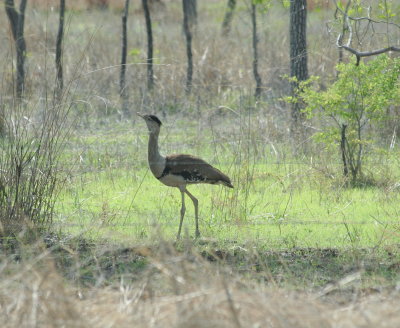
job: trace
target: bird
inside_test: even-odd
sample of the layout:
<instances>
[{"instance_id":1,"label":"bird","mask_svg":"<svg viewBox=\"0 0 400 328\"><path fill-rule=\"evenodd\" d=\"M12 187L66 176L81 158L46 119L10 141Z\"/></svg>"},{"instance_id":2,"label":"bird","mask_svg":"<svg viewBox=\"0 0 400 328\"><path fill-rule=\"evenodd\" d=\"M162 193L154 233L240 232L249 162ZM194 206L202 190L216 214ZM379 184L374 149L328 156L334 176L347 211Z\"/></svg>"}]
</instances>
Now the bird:
<instances>
[{"instance_id":1,"label":"bird","mask_svg":"<svg viewBox=\"0 0 400 328\"><path fill-rule=\"evenodd\" d=\"M157 116L144 114L138 112L137 115L144 119L148 129L149 134L148 151L148 163L151 171L155 178L164 184L171 187L175 187L179 189L181 194L181 201L180 220L177 239L180 239L181 230L186 209L185 204L185 193L192 200L195 211L195 234L196 238L200 237L198 210L198 199L187 190L188 185L204 183L209 184L220 184L230 188L234 188L229 177L225 174L202 159L191 155L183 154L172 154L164 157L160 154L158 142L159 135L162 123Z\"/></svg>"}]
</instances>

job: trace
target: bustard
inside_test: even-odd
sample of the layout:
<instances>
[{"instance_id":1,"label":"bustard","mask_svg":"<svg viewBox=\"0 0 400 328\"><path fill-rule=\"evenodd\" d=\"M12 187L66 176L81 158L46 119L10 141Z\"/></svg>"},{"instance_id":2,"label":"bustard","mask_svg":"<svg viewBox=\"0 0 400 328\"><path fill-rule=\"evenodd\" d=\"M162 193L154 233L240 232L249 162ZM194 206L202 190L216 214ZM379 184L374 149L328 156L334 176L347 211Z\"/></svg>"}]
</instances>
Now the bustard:
<instances>
[{"instance_id":1,"label":"bustard","mask_svg":"<svg viewBox=\"0 0 400 328\"><path fill-rule=\"evenodd\" d=\"M221 184L230 188L233 188L229 177L216 168L199 158L194 156L183 154L175 154L164 157L159 153L158 140L161 125L161 121L154 115L147 115L136 113L145 120L149 132L148 155L148 159L150 170L156 178L167 186L180 188L182 203L180 214L180 222L177 237L179 240L186 208L185 205L185 192L190 198L194 204L195 214L196 237L200 236L198 217L198 201L187 189L187 185L200 183L217 184Z\"/></svg>"}]
</instances>

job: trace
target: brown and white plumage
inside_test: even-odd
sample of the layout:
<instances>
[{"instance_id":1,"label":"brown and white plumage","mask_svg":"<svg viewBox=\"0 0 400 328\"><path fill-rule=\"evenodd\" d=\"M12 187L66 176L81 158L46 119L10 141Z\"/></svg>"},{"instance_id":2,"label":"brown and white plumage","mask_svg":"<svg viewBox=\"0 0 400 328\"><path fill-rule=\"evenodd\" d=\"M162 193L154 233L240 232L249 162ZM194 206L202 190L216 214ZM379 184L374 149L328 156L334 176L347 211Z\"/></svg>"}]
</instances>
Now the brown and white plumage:
<instances>
[{"instance_id":1,"label":"brown and white plumage","mask_svg":"<svg viewBox=\"0 0 400 328\"><path fill-rule=\"evenodd\" d=\"M184 195L187 194L191 199L195 208L196 232L196 237L200 236L198 224L198 201L186 188L187 185L192 184L204 183L213 184L221 184L230 188L233 188L229 177L216 168L199 158L191 155L181 154L170 155L165 157L160 154L158 148L158 138L161 126L161 122L155 115L143 115L139 113L137 114L144 119L147 125L149 132L148 157L149 166L153 174L156 178L167 186L176 187L180 189L182 198L181 216L177 239L180 235L185 211L185 199Z\"/></svg>"},{"instance_id":2,"label":"brown and white plumage","mask_svg":"<svg viewBox=\"0 0 400 328\"><path fill-rule=\"evenodd\" d=\"M173 181L167 179L168 176L179 177L176 183L180 185L182 178L186 184L206 183L213 184L222 184L231 188L233 188L229 177L203 160L192 155L180 154L176 154L167 156L164 170L162 174L158 179L162 182L166 181L165 184L169 185L167 181ZM174 186L179 187L176 185L170 185Z\"/></svg>"}]
</instances>

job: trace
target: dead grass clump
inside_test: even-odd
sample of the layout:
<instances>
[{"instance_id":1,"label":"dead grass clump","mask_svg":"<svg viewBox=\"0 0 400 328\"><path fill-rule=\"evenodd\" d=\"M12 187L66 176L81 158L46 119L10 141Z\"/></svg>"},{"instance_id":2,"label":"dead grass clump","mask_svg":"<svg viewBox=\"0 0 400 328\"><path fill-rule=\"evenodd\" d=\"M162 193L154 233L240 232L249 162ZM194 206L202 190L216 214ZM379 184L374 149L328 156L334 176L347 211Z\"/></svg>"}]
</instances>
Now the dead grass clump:
<instances>
[{"instance_id":1,"label":"dead grass clump","mask_svg":"<svg viewBox=\"0 0 400 328\"><path fill-rule=\"evenodd\" d=\"M2 237L16 236L22 231L44 232L50 227L52 222L56 197L62 180L60 173L60 157L68 130L66 123L67 114L68 110L61 106L53 108L45 108L39 113L30 108L31 104L27 106L21 105L10 105L6 104L3 117L4 135L0 142L0 233Z\"/></svg>"},{"instance_id":2,"label":"dead grass clump","mask_svg":"<svg viewBox=\"0 0 400 328\"><path fill-rule=\"evenodd\" d=\"M79 281L66 280L63 276L63 267L54 265L54 259L61 254L44 249L31 256L24 255L18 263L10 257L2 256L0 291L0 319L4 327L51 327L55 326L78 327L181 327L189 328L220 327L397 327L400 317L398 306L400 295L397 291L350 298L344 302L335 302L333 298L327 299L318 294L278 289L246 279L235 274L221 262L209 262L191 250L191 245L186 245L182 252L178 253L173 246L162 245L150 248L138 247L135 252L147 258L148 262L140 275L129 270L119 276L119 281L114 278L81 288Z\"/></svg>"},{"instance_id":3,"label":"dead grass clump","mask_svg":"<svg viewBox=\"0 0 400 328\"><path fill-rule=\"evenodd\" d=\"M142 279L131 284L125 284L122 278L119 285L110 286L103 290L89 290L83 291L83 298L79 307L83 312L83 317L90 318L92 326L145 327L324 327L330 327L328 319L321 315L327 307L313 301L304 294L292 294L269 288L263 287L255 283L244 281L230 272L224 267L215 267L200 257L193 255L178 255L168 250L149 256L150 265L146 276Z\"/></svg>"},{"instance_id":4,"label":"dead grass clump","mask_svg":"<svg viewBox=\"0 0 400 328\"><path fill-rule=\"evenodd\" d=\"M396 296L384 295L376 295L367 297L359 301L334 310L329 320L338 327L348 328L355 327L380 327L382 328L397 327L400 319L400 313L398 305L400 300L398 292Z\"/></svg>"},{"instance_id":5,"label":"dead grass clump","mask_svg":"<svg viewBox=\"0 0 400 328\"><path fill-rule=\"evenodd\" d=\"M145 252L150 264L147 268L147 274L135 282L126 284L122 277L119 285L110 286L102 290L88 290L83 292L83 299L79 302L83 317L90 318L91 326L146 327L236 327L380 327L384 321L384 327L397 327L400 314L396 305L400 298L398 294L374 295L358 297L350 297L343 303L330 302L313 294L278 289L247 280L234 274L224 265L211 264L202 258L188 252L184 255L175 253L171 248L167 247L153 252Z\"/></svg>"},{"instance_id":6,"label":"dead grass clump","mask_svg":"<svg viewBox=\"0 0 400 328\"><path fill-rule=\"evenodd\" d=\"M80 317L76 305L76 298L73 294L73 288L67 287L63 279L55 269L52 261L40 256L33 258L27 262L17 264L5 259L2 263L0 290L0 319L3 328L12 327L86 327L85 323L85 319Z\"/></svg>"}]
</instances>

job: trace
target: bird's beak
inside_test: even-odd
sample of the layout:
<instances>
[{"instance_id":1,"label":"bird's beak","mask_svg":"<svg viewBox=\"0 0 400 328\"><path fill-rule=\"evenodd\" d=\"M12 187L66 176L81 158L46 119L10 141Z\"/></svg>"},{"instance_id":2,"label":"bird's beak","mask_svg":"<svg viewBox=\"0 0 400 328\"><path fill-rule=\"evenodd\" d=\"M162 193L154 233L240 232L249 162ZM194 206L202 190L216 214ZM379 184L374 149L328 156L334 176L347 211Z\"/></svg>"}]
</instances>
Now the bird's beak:
<instances>
[{"instance_id":1,"label":"bird's beak","mask_svg":"<svg viewBox=\"0 0 400 328\"><path fill-rule=\"evenodd\" d=\"M139 112L137 112L137 115L141 117L141 118L145 118L143 117L144 115Z\"/></svg>"}]
</instances>

